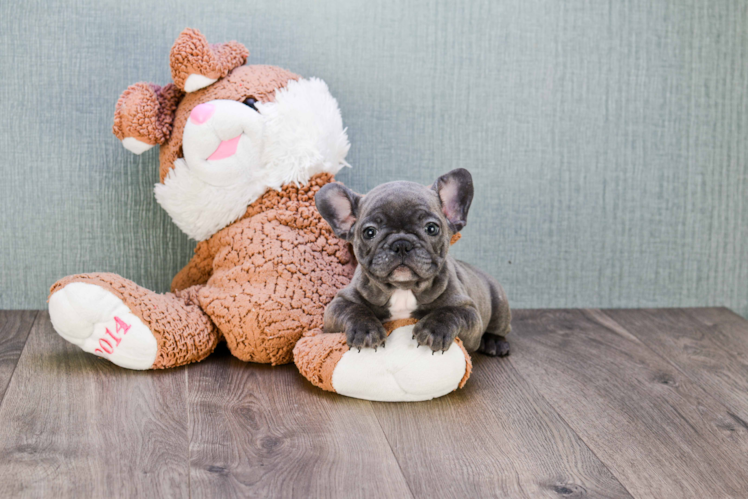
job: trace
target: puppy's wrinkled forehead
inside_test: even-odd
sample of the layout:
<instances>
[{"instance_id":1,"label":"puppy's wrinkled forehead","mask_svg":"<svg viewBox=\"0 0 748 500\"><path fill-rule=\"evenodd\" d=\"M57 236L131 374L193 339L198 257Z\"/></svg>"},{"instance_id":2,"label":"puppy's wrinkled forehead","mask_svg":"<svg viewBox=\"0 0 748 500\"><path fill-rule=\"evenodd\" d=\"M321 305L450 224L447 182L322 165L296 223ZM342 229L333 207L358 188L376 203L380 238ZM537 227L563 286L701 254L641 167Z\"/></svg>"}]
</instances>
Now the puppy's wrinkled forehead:
<instances>
[{"instance_id":1,"label":"puppy's wrinkled forehead","mask_svg":"<svg viewBox=\"0 0 748 500\"><path fill-rule=\"evenodd\" d=\"M441 213L439 198L436 192L430 188L417 183L405 181L394 181L377 186L363 197L360 207L360 218L365 218L376 215L380 215L390 218L406 218L420 210L430 212L439 217Z\"/></svg>"}]
</instances>

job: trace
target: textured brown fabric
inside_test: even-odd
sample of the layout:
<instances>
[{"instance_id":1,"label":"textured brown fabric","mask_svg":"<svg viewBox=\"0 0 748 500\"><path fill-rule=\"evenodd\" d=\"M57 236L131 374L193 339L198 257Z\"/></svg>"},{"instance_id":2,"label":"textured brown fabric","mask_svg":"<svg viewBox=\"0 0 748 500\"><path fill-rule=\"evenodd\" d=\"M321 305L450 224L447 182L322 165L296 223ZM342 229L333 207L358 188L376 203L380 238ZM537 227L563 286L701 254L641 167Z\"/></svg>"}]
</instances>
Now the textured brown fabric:
<instances>
[{"instance_id":1,"label":"textured brown fabric","mask_svg":"<svg viewBox=\"0 0 748 500\"><path fill-rule=\"evenodd\" d=\"M458 385L458 388L463 388L469 378L472 371L472 361L470 356L463 344L459 338L455 339L455 343L462 351L465 357L466 363L466 369L465 373L463 377Z\"/></svg>"},{"instance_id":2,"label":"textured brown fabric","mask_svg":"<svg viewBox=\"0 0 748 500\"><path fill-rule=\"evenodd\" d=\"M131 137L152 145L165 143L170 136L175 112L184 93L172 84L168 84L163 87L149 83L141 82L130 86L120 97L116 105L113 129L114 135L120 140Z\"/></svg>"},{"instance_id":3,"label":"textured brown fabric","mask_svg":"<svg viewBox=\"0 0 748 500\"><path fill-rule=\"evenodd\" d=\"M306 207L314 206L314 195L310 193L310 189L315 193L320 187L329 182L333 182L334 178L328 174L320 174L310 179L309 188L300 189L293 185L288 185L280 191L269 191L253 203L249 205L244 215L239 218L237 222L257 215L263 212L273 210L296 210L301 202ZM213 271L213 261L221 246L221 240L213 237L200 242L196 246L193 257L190 261L174 278L171 285L172 292L186 288L194 285L207 283ZM350 246L344 243L349 253L344 259L351 259L352 264L355 268L355 261ZM316 212L316 208L312 209Z\"/></svg>"},{"instance_id":4,"label":"textured brown fabric","mask_svg":"<svg viewBox=\"0 0 748 500\"><path fill-rule=\"evenodd\" d=\"M299 76L278 67L261 65L239 66L233 70L225 77L205 88L186 94L180 103L174 118L172 134L167 142L160 147L160 179L162 183L169 171L173 166L176 159L182 157L182 139L183 131L192 110L195 106L212 100L221 99L238 101L242 102L250 97L262 102L270 102L274 100L275 91L286 86L290 80L297 80Z\"/></svg>"},{"instance_id":5,"label":"textured brown fabric","mask_svg":"<svg viewBox=\"0 0 748 500\"><path fill-rule=\"evenodd\" d=\"M294 361L301 374L314 385L326 391L335 392L332 383L332 376L334 370L341 357L349 350L344 333L332 334L324 334L320 328L305 333L303 338L299 340L293 350Z\"/></svg>"},{"instance_id":6,"label":"textured brown fabric","mask_svg":"<svg viewBox=\"0 0 748 500\"><path fill-rule=\"evenodd\" d=\"M414 318L405 318L382 323L385 329L388 336L392 333L395 329L410 325L414 325L419 321Z\"/></svg>"},{"instance_id":7,"label":"textured brown fabric","mask_svg":"<svg viewBox=\"0 0 748 500\"><path fill-rule=\"evenodd\" d=\"M173 82L183 91L187 78L192 74L198 74L213 79L218 79L224 77L233 69L244 64L249 56L249 52L241 43L234 41L218 44L208 44L207 39L196 29L188 28L183 31L175 42L170 53L170 63Z\"/></svg>"},{"instance_id":8,"label":"textured brown fabric","mask_svg":"<svg viewBox=\"0 0 748 500\"><path fill-rule=\"evenodd\" d=\"M278 364L292 362L292 349L302 333L322 326L324 309L338 291L349 283L354 271L353 259L345 242L335 237L314 206L314 196L321 186L334 180L330 174L318 174L306 186L287 185L280 191L270 191L251 205L244 217L197 246L194 262L206 262L212 258L211 276L198 294L201 305L222 333L233 355L245 361ZM201 267L194 265L191 270L179 275L173 286L176 291L189 274L202 280Z\"/></svg>"},{"instance_id":9,"label":"textured brown fabric","mask_svg":"<svg viewBox=\"0 0 748 500\"><path fill-rule=\"evenodd\" d=\"M334 370L343 355L349 350L344 333L325 333L319 328L306 332L293 349L293 360L302 375L314 385L326 391L335 392L332 383L332 378ZM466 361L466 370L457 388L463 388L472 371L472 361L461 340L456 338L455 343L462 351ZM383 324L388 336L396 329L415 324L419 321L411 317L387 322Z\"/></svg>"},{"instance_id":10,"label":"textured brown fabric","mask_svg":"<svg viewBox=\"0 0 748 500\"><path fill-rule=\"evenodd\" d=\"M197 285L206 284L211 275L213 268L213 260L215 255L212 251L216 246L211 247L208 243L209 239L204 241L198 242L194 251L195 254L185 267L176 274L171 283L171 291L174 292L188 288Z\"/></svg>"},{"instance_id":11,"label":"textured brown fabric","mask_svg":"<svg viewBox=\"0 0 748 500\"><path fill-rule=\"evenodd\" d=\"M459 233L456 233L452 236L450 241L450 245L453 245L461 239L461 233L457 232Z\"/></svg>"},{"instance_id":12,"label":"textured brown fabric","mask_svg":"<svg viewBox=\"0 0 748 500\"><path fill-rule=\"evenodd\" d=\"M158 352L152 368L168 368L202 360L213 352L220 339L220 334L208 317L197 304L198 286L177 293L157 294L137 285L113 273L92 273L68 276L55 283L50 290L50 295L70 283L79 282L97 285L109 291L121 299L130 309L151 331L157 340Z\"/></svg>"}]
</instances>

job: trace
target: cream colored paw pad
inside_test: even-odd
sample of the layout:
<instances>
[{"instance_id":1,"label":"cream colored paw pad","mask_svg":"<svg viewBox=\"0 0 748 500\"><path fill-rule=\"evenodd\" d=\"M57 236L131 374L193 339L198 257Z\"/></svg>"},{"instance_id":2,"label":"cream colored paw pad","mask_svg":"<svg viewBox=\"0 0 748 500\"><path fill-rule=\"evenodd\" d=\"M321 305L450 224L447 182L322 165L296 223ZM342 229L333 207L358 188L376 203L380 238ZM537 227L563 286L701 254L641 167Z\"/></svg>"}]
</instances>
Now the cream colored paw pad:
<instances>
[{"instance_id":1,"label":"cream colored paw pad","mask_svg":"<svg viewBox=\"0 0 748 500\"><path fill-rule=\"evenodd\" d=\"M294 350L294 360L302 375L319 387L345 396L376 401L424 401L443 396L463 386L469 376L471 369L470 358L459 340L455 341L446 352L434 354L428 347L418 347L417 341L412 338L413 324L394 328L388 336L385 348L380 347L376 350L368 348L350 349L345 344L345 334L319 334L302 338Z\"/></svg>"},{"instance_id":2,"label":"cream colored paw pad","mask_svg":"<svg viewBox=\"0 0 748 500\"><path fill-rule=\"evenodd\" d=\"M418 347L417 341L412 339L413 324L394 330L387 339L385 348L372 349L366 348L361 350L351 349L342 356L333 373L332 384L337 393L352 397L377 401L418 401L432 399L456 390L466 371L466 359L461 349L455 345L443 353L434 354L428 347Z\"/></svg>"},{"instance_id":3,"label":"cream colored paw pad","mask_svg":"<svg viewBox=\"0 0 748 500\"><path fill-rule=\"evenodd\" d=\"M85 351L107 359L117 365L129 369L149 369L154 364L158 349L157 341L150 329L134 314L121 299L101 286L88 283L75 282L67 285L53 294L49 301L49 311L52 323L58 334L66 340L78 346Z\"/></svg>"}]
</instances>

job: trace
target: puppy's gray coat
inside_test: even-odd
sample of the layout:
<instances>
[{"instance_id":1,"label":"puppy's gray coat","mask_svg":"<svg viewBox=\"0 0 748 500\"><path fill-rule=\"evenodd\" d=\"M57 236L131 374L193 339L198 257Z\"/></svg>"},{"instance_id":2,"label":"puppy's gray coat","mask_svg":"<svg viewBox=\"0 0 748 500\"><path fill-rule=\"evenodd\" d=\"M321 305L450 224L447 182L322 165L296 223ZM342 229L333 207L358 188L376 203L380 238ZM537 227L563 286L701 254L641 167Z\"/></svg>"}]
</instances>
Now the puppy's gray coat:
<instances>
[{"instance_id":1,"label":"puppy's gray coat","mask_svg":"<svg viewBox=\"0 0 748 500\"><path fill-rule=\"evenodd\" d=\"M411 182L398 181L380 185L363 197L340 184L329 184L320 189L315 199L318 210L330 225L337 236L351 242L359 265L349 286L340 291L325 311L324 330L328 332L345 331L349 347L377 347L386 343L386 333L382 325L383 321L413 317L419 320L413 331L419 345L429 346L433 351L447 350L456 337L460 338L469 352L479 349L486 354L504 356L510 351L504 336L510 331L511 314L506 296L501 286L491 277L467 263L455 260L448 254L451 238L465 226L473 194L472 176L466 169L456 169L442 176L430 188Z\"/></svg>"}]
</instances>

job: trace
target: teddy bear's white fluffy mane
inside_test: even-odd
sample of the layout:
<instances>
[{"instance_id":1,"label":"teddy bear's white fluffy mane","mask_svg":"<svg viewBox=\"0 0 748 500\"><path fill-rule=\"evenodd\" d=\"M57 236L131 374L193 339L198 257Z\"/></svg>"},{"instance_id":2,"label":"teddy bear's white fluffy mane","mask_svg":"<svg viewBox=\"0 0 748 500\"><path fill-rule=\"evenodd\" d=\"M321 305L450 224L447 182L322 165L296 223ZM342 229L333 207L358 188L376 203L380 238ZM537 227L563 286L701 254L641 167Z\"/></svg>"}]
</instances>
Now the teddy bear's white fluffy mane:
<instances>
[{"instance_id":1,"label":"teddy bear's white fluffy mane","mask_svg":"<svg viewBox=\"0 0 748 500\"><path fill-rule=\"evenodd\" d=\"M322 173L336 174L346 164L345 159L350 146L337 103L322 80L312 78L289 82L286 88L276 90L274 102L257 103L256 107L262 118L259 135L262 139L252 147L243 146L252 143L242 142L236 155L241 162L230 169L236 172L228 180L217 171L214 179L208 170L192 168L187 145L184 146L185 158L177 160L162 184L155 184L156 200L169 214L180 229L193 239L204 240L244 215L247 206L264 194L269 189L279 189L290 183L305 184L315 175Z\"/></svg>"}]
</instances>

